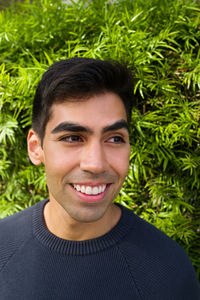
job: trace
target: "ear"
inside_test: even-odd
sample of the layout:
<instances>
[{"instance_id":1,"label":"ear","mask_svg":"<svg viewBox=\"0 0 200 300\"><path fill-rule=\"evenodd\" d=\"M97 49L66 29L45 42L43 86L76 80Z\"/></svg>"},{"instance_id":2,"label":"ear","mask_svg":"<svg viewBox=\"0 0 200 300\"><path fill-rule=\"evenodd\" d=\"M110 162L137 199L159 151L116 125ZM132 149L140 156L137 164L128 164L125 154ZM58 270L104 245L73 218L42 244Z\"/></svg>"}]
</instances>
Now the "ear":
<instances>
[{"instance_id":1,"label":"ear","mask_svg":"<svg viewBox=\"0 0 200 300\"><path fill-rule=\"evenodd\" d=\"M43 150L41 146L41 142L40 138L36 132L32 129L31 129L28 134L27 141L28 151L29 157L33 164L36 165L40 165L43 161Z\"/></svg>"}]
</instances>

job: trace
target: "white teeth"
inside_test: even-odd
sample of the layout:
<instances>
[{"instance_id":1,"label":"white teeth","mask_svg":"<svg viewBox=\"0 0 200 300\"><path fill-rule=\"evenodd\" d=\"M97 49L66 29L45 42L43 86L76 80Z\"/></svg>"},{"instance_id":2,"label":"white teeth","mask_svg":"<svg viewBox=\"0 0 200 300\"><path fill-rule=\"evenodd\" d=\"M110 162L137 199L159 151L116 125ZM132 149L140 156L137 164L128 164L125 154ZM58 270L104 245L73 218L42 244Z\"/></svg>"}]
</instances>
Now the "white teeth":
<instances>
[{"instance_id":1,"label":"white teeth","mask_svg":"<svg viewBox=\"0 0 200 300\"><path fill-rule=\"evenodd\" d=\"M87 186L85 192L85 193L89 195L92 194L92 188L89 186Z\"/></svg>"},{"instance_id":2,"label":"white teeth","mask_svg":"<svg viewBox=\"0 0 200 300\"><path fill-rule=\"evenodd\" d=\"M78 191L82 190L80 189L82 188L78 185L74 185L74 186L77 190Z\"/></svg>"},{"instance_id":3,"label":"white teeth","mask_svg":"<svg viewBox=\"0 0 200 300\"><path fill-rule=\"evenodd\" d=\"M78 191L80 191L85 194L90 195L96 195L101 193L105 191L106 187L106 185L105 184L100 186L96 186L92 187L93 186L88 186L73 184L73 187Z\"/></svg>"},{"instance_id":4,"label":"white teeth","mask_svg":"<svg viewBox=\"0 0 200 300\"><path fill-rule=\"evenodd\" d=\"M85 193L85 186L81 186L81 192L84 193Z\"/></svg>"},{"instance_id":5,"label":"white teeth","mask_svg":"<svg viewBox=\"0 0 200 300\"><path fill-rule=\"evenodd\" d=\"M102 192L104 192L106 188L106 185L102 186Z\"/></svg>"},{"instance_id":6,"label":"white teeth","mask_svg":"<svg viewBox=\"0 0 200 300\"><path fill-rule=\"evenodd\" d=\"M99 188L98 187L94 187L92 190L92 194L94 195L98 195L96 194L100 193Z\"/></svg>"}]
</instances>

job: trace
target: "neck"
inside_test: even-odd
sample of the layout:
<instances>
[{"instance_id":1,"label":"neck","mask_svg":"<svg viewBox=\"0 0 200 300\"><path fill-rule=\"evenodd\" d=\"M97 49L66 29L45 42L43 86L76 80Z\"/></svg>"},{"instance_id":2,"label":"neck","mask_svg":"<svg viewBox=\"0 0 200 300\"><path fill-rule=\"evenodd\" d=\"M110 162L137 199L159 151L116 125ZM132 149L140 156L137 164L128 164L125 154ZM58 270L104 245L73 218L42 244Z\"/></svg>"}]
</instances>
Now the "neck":
<instances>
[{"instance_id":1,"label":"neck","mask_svg":"<svg viewBox=\"0 0 200 300\"><path fill-rule=\"evenodd\" d=\"M46 225L49 231L58 237L67 240L76 241L80 241L92 239L99 237L105 234L113 228L118 222L121 216L121 210L117 205L111 204L102 218L94 222L79 222L70 217L68 213L64 209L57 201L50 201L45 205L44 212L44 217Z\"/></svg>"}]
</instances>

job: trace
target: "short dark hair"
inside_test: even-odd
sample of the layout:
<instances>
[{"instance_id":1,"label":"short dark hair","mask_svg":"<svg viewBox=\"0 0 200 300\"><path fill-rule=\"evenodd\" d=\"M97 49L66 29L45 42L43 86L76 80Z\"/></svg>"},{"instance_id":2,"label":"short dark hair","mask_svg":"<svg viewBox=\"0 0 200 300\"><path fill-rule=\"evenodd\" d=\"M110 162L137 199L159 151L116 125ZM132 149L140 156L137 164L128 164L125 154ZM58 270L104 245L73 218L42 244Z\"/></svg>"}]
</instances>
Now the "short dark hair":
<instances>
[{"instance_id":1,"label":"short dark hair","mask_svg":"<svg viewBox=\"0 0 200 300\"><path fill-rule=\"evenodd\" d=\"M124 104L127 116L128 123L130 123L132 107L134 103L133 82L133 77L131 72L126 65L115 61L105 61L97 59L75 57L68 59L59 61L50 66L48 70L44 73L42 78L38 85L34 99L33 107L32 122L33 129L39 136L42 142L44 137L46 125L50 118L51 108L54 103L60 103L66 101L69 99L76 99L83 100L90 97L107 92L112 92L118 95L122 100Z\"/></svg>"}]
</instances>

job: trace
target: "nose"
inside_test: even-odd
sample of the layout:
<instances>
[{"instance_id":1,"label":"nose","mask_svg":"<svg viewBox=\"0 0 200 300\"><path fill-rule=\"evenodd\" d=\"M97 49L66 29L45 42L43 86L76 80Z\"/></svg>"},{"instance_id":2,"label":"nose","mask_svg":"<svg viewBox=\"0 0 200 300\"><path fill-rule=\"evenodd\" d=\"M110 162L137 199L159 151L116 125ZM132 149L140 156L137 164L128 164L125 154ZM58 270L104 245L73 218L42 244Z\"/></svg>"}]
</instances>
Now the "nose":
<instances>
[{"instance_id":1,"label":"nose","mask_svg":"<svg viewBox=\"0 0 200 300\"><path fill-rule=\"evenodd\" d=\"M80 166L81 170L95 174L97 174L104 173L107 167L107 162L105 153L103 145L98 141L94 141L96 142L93 142L84 147L81 154Z\"/></svg>"}]
</instances>

